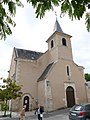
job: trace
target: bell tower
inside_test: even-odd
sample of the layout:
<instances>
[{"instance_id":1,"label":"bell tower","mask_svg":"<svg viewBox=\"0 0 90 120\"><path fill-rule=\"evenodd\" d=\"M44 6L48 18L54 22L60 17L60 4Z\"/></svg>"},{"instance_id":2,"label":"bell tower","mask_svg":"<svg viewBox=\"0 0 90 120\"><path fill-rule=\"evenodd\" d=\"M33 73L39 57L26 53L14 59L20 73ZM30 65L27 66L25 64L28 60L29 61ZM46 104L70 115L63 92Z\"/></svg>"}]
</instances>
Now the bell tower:
<instances>
[{"instance_id":1,"label":"bell tower","mask_svg":"<svg viewBox=\"0 0 90 120\"><path fill-rule=\"evenodd\" d=\"M53 33L48 39L46 42L48 43L48 51L49 51L51 56L52 56L53 61L57 61L58 59L73 60L72 50L71 43L71 38L72 36L65 33L63 31L60 26L59 22L58 21L56 17L55 25L54 26Z\"/></svg>"}]
</instances>

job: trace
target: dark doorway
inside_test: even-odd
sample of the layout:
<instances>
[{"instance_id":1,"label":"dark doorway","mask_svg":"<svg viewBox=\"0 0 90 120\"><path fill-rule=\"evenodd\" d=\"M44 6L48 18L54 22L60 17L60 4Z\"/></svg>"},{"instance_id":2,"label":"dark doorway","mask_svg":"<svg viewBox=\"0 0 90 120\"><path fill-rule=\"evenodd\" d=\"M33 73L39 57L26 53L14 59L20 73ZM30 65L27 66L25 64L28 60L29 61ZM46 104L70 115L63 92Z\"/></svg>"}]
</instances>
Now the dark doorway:
<instances>
[{"instance_id":1,"label":"dark doorway","mask_svg":"<svg viewBox=\"0 0 90 120\"><path fill-rule=\"evenodd\" d=\"M29 97L27 96L24 97L23 105L25 105L26 106L25 111L29 111Z\"/></svg>"},{"instance_id":2,"label":"dark doorway","mask_svg":"<svg viewBox=\"0 0 90 120\"><path fill-rule=\"evenodd\" d=\"M75 101L74 90L70 85L68 88L67 86L66 93L67 103L67 107L73 107L71 106L75 105Z\"/></svg>"}]
</instances>

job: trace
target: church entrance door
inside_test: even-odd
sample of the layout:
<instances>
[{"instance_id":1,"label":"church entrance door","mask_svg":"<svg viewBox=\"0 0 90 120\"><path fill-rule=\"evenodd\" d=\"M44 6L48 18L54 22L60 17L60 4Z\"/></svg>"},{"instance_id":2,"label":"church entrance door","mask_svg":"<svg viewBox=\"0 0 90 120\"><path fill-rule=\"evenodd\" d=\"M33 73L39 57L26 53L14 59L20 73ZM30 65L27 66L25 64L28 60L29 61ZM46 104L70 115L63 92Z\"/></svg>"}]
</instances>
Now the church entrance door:
<instances>
[{"instance_id":1,"label":"church entrance door","mask_svg":"<svg viewBox=\"0 0 90 120\"><path fill-rule=\"evenodd\" d=\"M24 97L23 105L25 105L26 106L25 111L29 111L29 97L27 96Z\"/></svg>"},{"instance_id":2,"label":"church entrance door","mask_svg":"<svg viewBox=\"0 0 90 120\"><path fill-rule=\"evenodd\" d=\"M75 105L75 98L74 91L73 87L69 86L68 86L66 90L66 95L67 103L67 107L73 107L71 106Z\"/></svg>"}]
</instances>

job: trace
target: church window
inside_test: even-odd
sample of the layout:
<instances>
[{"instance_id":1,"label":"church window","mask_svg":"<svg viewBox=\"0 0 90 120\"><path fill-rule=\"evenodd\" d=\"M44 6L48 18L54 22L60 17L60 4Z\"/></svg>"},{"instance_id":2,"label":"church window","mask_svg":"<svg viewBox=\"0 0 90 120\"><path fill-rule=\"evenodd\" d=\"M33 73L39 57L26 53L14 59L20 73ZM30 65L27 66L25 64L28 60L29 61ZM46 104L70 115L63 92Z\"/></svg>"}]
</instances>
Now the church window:
<instances>
[{"instance_id":1,"label":"church window","mask_svg":"<svg viewBox=\"0 0 90 120\"><path fill-rule=\"evenodd\" d=\"M55 47L54 46L53 39L51 42L51 48Z\"/></svg>"},{"instance_id":2,"label":"church window","mask_svg":"<svg viewBox=\"0 0 90 120\"><path fill-rule=\"evenodd\" d=\"M67 76L70 76L70 66L66 66L66 70Z\"/></svg>"},{"instance_id":3,"label":"church window","mask_svg":"<svg viewBox=\"0 0 90 120\"><path fill-rule=\"evenodd\" d=\"M46 81L47 86L50 86L50 81Z\"/></svg>"},{"instance_id":4,"label":"church window","mask_svg":"<svg viewBox=\"0 0 90 120\"><path fill-rule=\"evenodd\" d=\"M62 38L62 45L67 46L66 43L66 39L64 38Z\"/></svg>"}]
</instances>

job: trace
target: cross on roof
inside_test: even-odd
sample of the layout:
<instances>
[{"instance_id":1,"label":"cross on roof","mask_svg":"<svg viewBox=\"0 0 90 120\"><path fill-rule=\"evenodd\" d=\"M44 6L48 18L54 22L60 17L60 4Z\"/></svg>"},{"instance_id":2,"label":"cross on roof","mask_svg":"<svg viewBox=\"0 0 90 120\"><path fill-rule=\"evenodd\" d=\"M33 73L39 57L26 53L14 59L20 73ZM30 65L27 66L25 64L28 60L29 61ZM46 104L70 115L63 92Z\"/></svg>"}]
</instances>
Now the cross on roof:
<instances>
[{"instance_id":1,"label":"cross on roof","mask_svg":"<svg viewBox=\"0 0 90 120\"><path fill-rule=\"evenodd\" d=\"M57 12L55 10L55 14L57 20Z\"/></svg>"}]
</instances>

